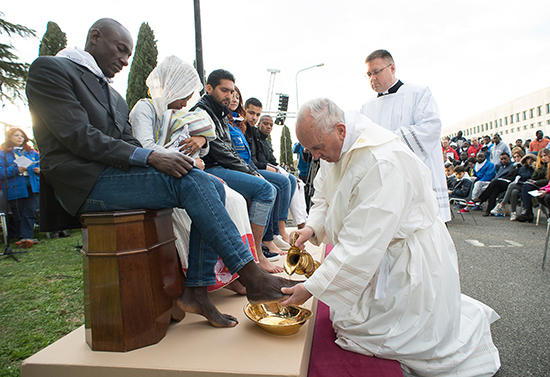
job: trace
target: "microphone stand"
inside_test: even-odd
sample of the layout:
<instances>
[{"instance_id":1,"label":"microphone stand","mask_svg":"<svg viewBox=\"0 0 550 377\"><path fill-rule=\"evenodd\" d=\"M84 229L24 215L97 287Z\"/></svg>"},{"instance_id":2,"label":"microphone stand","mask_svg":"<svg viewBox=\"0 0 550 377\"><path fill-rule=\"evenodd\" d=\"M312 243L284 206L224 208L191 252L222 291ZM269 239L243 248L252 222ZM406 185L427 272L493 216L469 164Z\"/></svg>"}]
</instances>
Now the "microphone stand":
<instances>
[{"instance_id":1,"label":"microphone stand","mask_svg":"<svg viewBox=\"0 0 550 377\"><path fill-rule=\"evenodd\" d=\"M15 260L16 262L20 262L20 260L16 258L14 254L26 253L28 250L15 251L14 252L10 246L8 231L7 219L9 204L7 195L8 189L7 164L7 150L4 150L4 186L6 195L4 195L4 206L5 210L4 215L6 220L2 222L2 229L5 235L6 247L5 245L4 252L0 253L0 257L11 258Z\"/></svg>"}]
</instances>

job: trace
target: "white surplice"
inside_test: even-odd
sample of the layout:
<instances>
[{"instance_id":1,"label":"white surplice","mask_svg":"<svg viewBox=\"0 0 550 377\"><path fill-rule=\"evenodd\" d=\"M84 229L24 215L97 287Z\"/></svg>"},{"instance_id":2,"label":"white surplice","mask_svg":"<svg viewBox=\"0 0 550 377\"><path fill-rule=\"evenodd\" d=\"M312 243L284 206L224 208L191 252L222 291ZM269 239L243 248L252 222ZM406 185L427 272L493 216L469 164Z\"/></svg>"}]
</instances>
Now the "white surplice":
<instances>
[{"instance_id":1,"label":"white surplice","mask_svg":"<svg viewBox=\"0 0 550 377\"><path fill-rule=\"evenodd\" d=\"M491 308L460 293L457 258L453 242L440 216L435 195L431 187L431 173L396 135L372 123L369 119L355 111L346 113L346 135L354 137L355 143L344 142L344 152L336 163L322 162L314 183L315 187L314 203L306 223L315 230L314 244L330 243L334 248L322 264L304 284L307 290L330 307L338 345L349 351L400 361L404 371L412 375L425 376L492 376L500 366L498 351L491 340L490 323L500 318Z\"/></svg>"},{"instance_id":2,"label":"white surplice","mask_svg":"<svg viewBox=\"0 0 550 377\"><path fill-rule=\"evenodd\" d=\"M432 187L436 194L441 216L445 222L451 220L450 209L440 141L442 125L437 104L428 87L414 84L403 84L396 93L373 98L365 103L361 109L361 113L369 118L375 123L397 134L409 147L432 172Z\"/></svg>"}]
</instances>

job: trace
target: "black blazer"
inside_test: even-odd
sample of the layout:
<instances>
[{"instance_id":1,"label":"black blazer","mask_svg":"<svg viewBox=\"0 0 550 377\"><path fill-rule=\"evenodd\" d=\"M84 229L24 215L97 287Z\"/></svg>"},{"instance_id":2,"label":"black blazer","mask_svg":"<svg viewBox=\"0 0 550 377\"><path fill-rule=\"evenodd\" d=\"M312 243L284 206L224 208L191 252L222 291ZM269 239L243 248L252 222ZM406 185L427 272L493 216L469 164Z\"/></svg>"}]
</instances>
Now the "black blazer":
<instances>
[{"instance_id":1,"label":"black blazer","mask_svg":"<svg viewBox=\"0 0 550 377\"><path fill-rule=\"evenodd\" d=\"M46 179L41 180L40 213L42 231L58 230L70 227L62 222L72 218L74 226L74 217L80 207L84 202L99 176L107 165L129 171L129 158L140 143L132 135L131 126L128 121L128 110L126 102L114 89L110 88L110 107L97 77L87 69L61 57L40 57L30 66L26 90L33 122L34 134L40 154L41 175ZM54 192L63 204L65 211L55 199Z\"/></svg>"}]
</instances>

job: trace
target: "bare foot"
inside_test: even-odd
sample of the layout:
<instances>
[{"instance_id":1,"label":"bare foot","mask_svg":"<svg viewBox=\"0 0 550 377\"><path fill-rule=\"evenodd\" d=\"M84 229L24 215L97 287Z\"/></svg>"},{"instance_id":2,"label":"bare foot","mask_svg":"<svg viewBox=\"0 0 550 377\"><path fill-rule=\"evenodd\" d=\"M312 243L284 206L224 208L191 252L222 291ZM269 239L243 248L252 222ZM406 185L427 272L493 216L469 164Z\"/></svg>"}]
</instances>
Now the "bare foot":
<instances>
[{"instance_id":1,"label":"bare foot","mask_svg":"<svg viewBox=\"0 0 550 377\"><path fill-rule=\"evenodd\" d=\"M263 241L263 245L267 247L268 248L270 252L279 254L280 255L286 255L288 251L284 251L278 248L273 241Z\"/></svg>"},{"instance_id":2,"label":"bare foot","mask_svg":"<svg viewBox=\"0 0 550 377\"><path fill-rule=\"evenodd\" d=\"M223 314L219 312L208 296L206 287L185 287L182 295L177 300L178 307L182 310L186 312L198 314L203 316L215 327L233 327L237 325L238 321L236 318L228 314Z\"/></svg>"},{"instance_id":3,"label":"bare foot","mask_svg":"<svg viewBox=\"0 0 550 377\"><path fill-rule=\"evenodd\" d=\"M259 257L259 262L258 264L260 268L269 273L279 273L284 271L284 268L273 265L270 261L268 261L262 253Z\"/></svg>"},{"instance_id":4,"label":"bare foot","mask_svg":"<svg viewBox=\"0 0 550 377\"><path fill-rule=\"evenodd\" d=\"M236 280L224 287L225 288L233 291L241 295L246 295L246 288L238 279Z\"/></svg>"},{"instance_id":5,"label":"bare foot","mask_svg":"<svg viewBox=\"0 0 550 377\"><path fill-rule=\"evenodd\" d=\"M255 262L250 262L243 267L239 272L241 282L247 287L247 297L249 302L253 304L272 302L277 302L283 300L286 296L281 292L281 288L286 287L291 287L301 282L298 281L294 281L271 275L256 266Z\"/></svg>"}]
</instances>

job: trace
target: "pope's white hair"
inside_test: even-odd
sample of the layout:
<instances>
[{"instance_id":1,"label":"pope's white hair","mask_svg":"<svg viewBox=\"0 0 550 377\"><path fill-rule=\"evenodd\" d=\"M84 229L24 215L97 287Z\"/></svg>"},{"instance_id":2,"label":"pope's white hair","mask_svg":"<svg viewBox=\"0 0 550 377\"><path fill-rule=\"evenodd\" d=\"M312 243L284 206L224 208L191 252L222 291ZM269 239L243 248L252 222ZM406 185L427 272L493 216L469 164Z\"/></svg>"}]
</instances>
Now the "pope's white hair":
<instances>
[{"instance_id":1,"label":"pope's white hair","mask_svg":"<svg viewBox=\"0 0 550 377\"><path fill-rule=\"evenodd\" d=\"M344 123L345 120L344 113L334 102L327 98L317 98L309 101L302 105L298 111L296 124L298 124L304 121L305 117L309 114L314 118L314 124L320 133L329 133L333 131L337 123Z\"/></svg>"}]
</instances>

